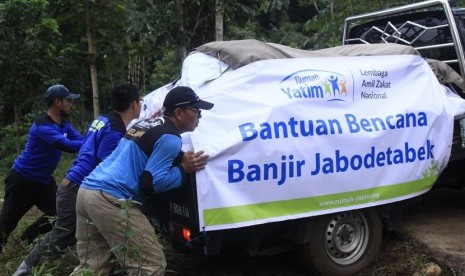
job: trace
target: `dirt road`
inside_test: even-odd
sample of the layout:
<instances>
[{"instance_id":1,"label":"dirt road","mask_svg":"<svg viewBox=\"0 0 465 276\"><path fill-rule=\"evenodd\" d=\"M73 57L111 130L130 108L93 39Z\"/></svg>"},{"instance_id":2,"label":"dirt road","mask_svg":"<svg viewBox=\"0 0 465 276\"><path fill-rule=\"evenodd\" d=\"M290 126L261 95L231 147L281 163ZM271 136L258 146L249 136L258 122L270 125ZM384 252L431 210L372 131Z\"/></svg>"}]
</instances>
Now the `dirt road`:
<instances>
[{"instance_id":1,"label":"dirt road","mask_svg":"<svg viewBox=\"0 0 465 276\"><path fill-rule=\"evenodd\" d=\"M404 214L402 221L402 225L397 232L418 243L424 246L428 249L434 258L450 267L459 275L465 275L465 191L461 191L442 188L428 193L421 204L408 209Z\"/></svg>"}]
</instances>

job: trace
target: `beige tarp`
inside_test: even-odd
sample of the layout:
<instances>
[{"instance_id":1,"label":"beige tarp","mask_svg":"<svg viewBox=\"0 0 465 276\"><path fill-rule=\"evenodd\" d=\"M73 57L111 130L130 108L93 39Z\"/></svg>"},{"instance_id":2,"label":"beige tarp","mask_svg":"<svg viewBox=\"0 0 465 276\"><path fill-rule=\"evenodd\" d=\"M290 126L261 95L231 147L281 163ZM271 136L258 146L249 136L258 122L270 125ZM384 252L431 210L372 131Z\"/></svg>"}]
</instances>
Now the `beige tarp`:
<instances>
[{"instance_id":1,"label":"beige tarp","mask_svg":"<svg viewBox=\"0 0 465 276\"><path fill-rule=\"evenodd\" d=\"M380 55L391 55L408 54L421 55L418 51L412 47L398 44L358 44L346 45L313 51L297 49L282 45L273 43L267 43L256 40L250 39L248 40L218 41L205 44L196 48L196 50L209 55L215 57L229 65L232 69L236 69L255 61L269 59L292 58L328 57L337 56L357 56ZM444 84L449 83L453 83L464 91L464 82L461 76L445 63L440 61L427 59L427 61L440 82Z\"/></svg>"},{"instance_id":2,"label":"beige tarp","mask_svg":"<svg viewBox=\"0 0 465 276\"><path fill-rule=\"evenodd\" d=\"M459 87L462 91L465 91L465 87L463 78L453 69L450 66L443 62L436 60L430 59L426 59L426 60L432 69L438 79L440 83L444 84L449 83L453 83Z\"/></svg>"}]
</instances>

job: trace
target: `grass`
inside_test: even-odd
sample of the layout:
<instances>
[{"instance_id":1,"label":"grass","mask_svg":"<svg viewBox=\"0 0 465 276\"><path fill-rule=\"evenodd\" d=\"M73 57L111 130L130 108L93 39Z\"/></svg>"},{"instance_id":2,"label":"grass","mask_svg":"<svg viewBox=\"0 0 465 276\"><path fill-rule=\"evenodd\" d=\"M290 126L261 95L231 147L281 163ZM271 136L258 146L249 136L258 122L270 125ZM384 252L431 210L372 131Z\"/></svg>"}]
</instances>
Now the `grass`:
<instances>
[{"instance_id":1,"label":"grass","mask_svg":"<svg viewBox=\"0 0 465 276\"><path fill-rule=\"evenodd\" d=\"M389 232L384 234L382 245L379 256L373 264L357 276L362 276L375 275L380 276L403 275L413 275L417 272L424 276L421 272L429 263L436 263L441 267L443 276L456 275L449 268L432 258L427 249L413 242L400 237L396 232Z\"/></svg>"},{"instance_id":2,"label":"grass","mask_svg":"<svg viewBox=\"0 0 465 276\"><path fill-rule=\"evenodd\" d=\"M30 245L20 240L19 238L21 230L25 229L28 223L28 220L32 221L34 211L27 215L29 216L24 218L11 236L8 242L5 246L3 252L0 256L0 275L12 275L28 253L40 240L39 239ZM34 275L38 276L53 275L69 275L78 263L77 257L74 251L70 251L62 256L61 258L56 260L43 262L41 266L37 267L34 271Z\"/></svg>"}]
</instances>

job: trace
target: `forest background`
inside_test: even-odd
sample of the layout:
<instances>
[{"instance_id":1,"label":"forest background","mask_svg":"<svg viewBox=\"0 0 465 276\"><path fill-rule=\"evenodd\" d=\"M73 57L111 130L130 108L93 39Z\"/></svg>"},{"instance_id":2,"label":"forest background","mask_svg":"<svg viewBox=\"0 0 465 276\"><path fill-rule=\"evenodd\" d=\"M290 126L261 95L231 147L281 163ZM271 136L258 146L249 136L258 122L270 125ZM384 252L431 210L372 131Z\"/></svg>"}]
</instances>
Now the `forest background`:
<instances>
[{"instance_id":1,"label":"forest background","mask_svg":"<svg viewBox=\"0 0 465 276\"><path fill-rule=\"evenodd\" d=\"M0 176L10 167L14 158L24 147L29 127L34 118L45 110L44 95L46 88L52 84L63 83L73 92L81 94L81 98L76 102L71 120L74 125L84 131L89 121L102 112L108 111L110 90L116 83L129 82L138 86L144 95L167 83L174 81L179 77L181 64L186 55L198 46L211 41L220 40L254 39L286 45L302 49L318 49L341 45L343 20L349 16L420 1L392 0L236 0L176 0L172 1L148 0L0 0L0 129ZM465 1L450 1L455 5L464 7Z\"/></svg>"},{"instance_id":2,"label":"forest background","mask_svg":"<svg viewBox=\"0 0 465 276\"><path fill-rule=\"evenodd\" d=\"M178 78L183 59L198 46L216 40L255 39L310 50L341 45L343 23L345 17L421 1L392 0L180 0L0 0L0 177L2 185L5 174L25 145L29 128L35 117L45 111L44 94L48 86L57 83L65 84L71 91L81 94L81 98L75 102L70 120L74 126L84 132L89 122L100 113L109 111L109 92L114 85L128 81L138 86L144 95ZM64 155L55 176L59 180L73 159L74 155ZM454 5L465 7L465 1L451 1ZM0 198L3 198L3 186L0 190Z\"/></svg>"}]
</instances>

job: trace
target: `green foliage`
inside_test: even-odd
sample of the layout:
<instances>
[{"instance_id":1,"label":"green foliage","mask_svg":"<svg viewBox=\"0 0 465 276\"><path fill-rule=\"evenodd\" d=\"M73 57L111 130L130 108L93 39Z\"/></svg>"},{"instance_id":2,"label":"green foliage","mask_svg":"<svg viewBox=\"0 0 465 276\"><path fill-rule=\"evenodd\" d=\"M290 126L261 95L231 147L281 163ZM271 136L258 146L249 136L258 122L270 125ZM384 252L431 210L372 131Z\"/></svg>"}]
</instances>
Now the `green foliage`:
<instances>
[{"instance_id":1,"label":"green foliage","mask_svg":"<svg viewBox=\"0 0 465 276\"><path fill-rule=\"evenodd\" d=\"M198 46L214 39L214 0L200 1L196 0L182 1L184 25L180 27L178 17L178 8L175 0L165 1L142 0L136 1L121 0L85 1L8 0L0 3L0 71L2 75L0 82L0 126L13 122L14 106L18 104L18 115L30 113L35 102L39 102L47 85L61 81L72 90L81 93L82 112L86 114L92 107L92 96L87 51L85 4L91 5L91 20L96 41L99 90L101 95L100 110L107 110L109 92L115 84L127 81L137 84L143 92L148 92L176 78L180 67L180 48L185 47L188 52ZM307 49L318 49L340 44L342 21L349 15L386 8L415 1L370 0L361 2L352 0L277 0L269 1L257 0L251 1L240 0L236 1L224 1L224 38L229 39L245 39L252 38ZM465 1L454 1L459 4Z\"/></svg>"},{"instance_id":2,"label":"green foliage","mask_svg":"<svg viewBox=\"0 0 465 276\"><path fill-rule=\"evenodd\" d=\"M161 60L155 62L154 68L154 73L150 77L150 81L154 89L158 88L168 83L176 80L179 75L181 67L181 64L176 50L172 48L168 48L170 49L166 49Z\"/></svg>"},{"instance_id":3,"label":"green foliage","mask_svg":"<svg viewBox=\"0 0 465 276\"><path fill-rule=\"evenodd\" d=\"M49 259L45 259L40 265L34 268L32 272L34 276L42 276L65 275L69 275L79 263L78 258L72 249L58 258L53 260ZM86 274L89 275L94 275L92 274Z\"/></svg>"},{"instance_id":4,"label":"green foliage","mask_svg":"<svg viewBox=\"0 0 465 276\"><path fill-rule=\"evenodd\" d=\"M26 228L26 218L19 223L17 229L10 235L8 243L4 245L3 250L1 255L0 253L0 275L13 275L20 263L23 258L29 250L29 246L25 242L21 242L19 238L21 231Z\"/></svg>"},{"instance_id":5,"label":"green foliage","mask_svg":"<svg viewBox=\"0 0 465 276\"><path fill-rule=\"evenodd\" d=\"M285 22L279 26L274 28L270 31L270 35L269 40L275 43L286 45L296 48L303 49L308 49L313 47L310 44L311 39L304 33L302 29L301 24L288 22Z\"/></svg>"},{"instance_id":6,"label":"green foliage","mask_svg":"<svg viewBox=\"0 0 465 276\"><path fill-rule=\"evenodd\" d=\"M58 166L53 175L58 184L62 179L63 179L66 174L66 173L71 166L73 162L76 157L76 153L68 153L64 152L61 157L60 162Z\"/></svg>"},{"instance_id":7,"label":"green foliage","mask_svg":"<svg viewBox=\"0 0 465 276\"><path fill-rule=\"evenodd\" d=\"M18 154L17 149L17 143L21 146L20 150L22 150L23 146L26 143L29 129L34 119L39 113L32 112L25 115L22 121L18 122L17 125L11 124L0 128L0 141L3 141L0 144L0 179L3 179L9 169L12 167L14 160ZM0 194L3 194L1 190Z\"/></svg>"},{"instance_id":8,"label":"green foliage","mask_svg":"<svg viewBox=\"0 0 465 276\"><path fill-rule=\"evenodd\" d=\"M321 15L316 17L309 21L305 25L305 30L311 35L309 43L311 45L311 49L321 49L334 46L340 45L342 29L342 24L341 20L336 18L332 18L329 13L325 13Z\"/></svg>"},{"instance_id":9,"label":"green foliage","mask_svg":"<svg viewBox=\"0 0 465 276\"><path fill-rule=\"evenodd\" d=\"M20 235L29 224L39 217L40 212L36 210L30 210L20 222L16 230L12 234L7 244L6 244L0 257L0 275L12 275L16 270L24 258L32 248L40 243L43 236L40 237L30 245L20 240ZM34 268L32 272L34 276L69 275L78 264L79 262L77 257L73 250L71 250L55 260L44 260L39 266Z\"/></svg>"},{"instance_id":10,"label":"green foliage","mask_svg":"<svg viewBox=\"0 0 465 276\"><path fill-rule=\"evenodd\" d=\"M253 39L257 39L258 29L259 29L258 25L255 21L249 20L243 26L239 26L232 24L228 27L225 33L225 39L228 40L232 40Z\"/></svg>"},{"instance_id":11,"label":"green foliage","mask_svg":"<svg viewBox=\"0 0 465 276\"><path fill-rule=\"evenodd\" d=\"M283 0L285 1L279 0L274 0L270 1L265 1L261 2L261 6L260 9L266 13L268 13L274 11L280 11L285 9L288 8L290 1L291 0Z\"/></svg>"},{"instance_id":12,"label":"green foliage","mask_svg":"<svg viewBox=\"0 0 465 276\"><path fill-rule=\"evenodd\" d=\"M49 84L60 82L81 95L75 105L71 120L77 129L84 129L92 116L92 92L90 79L84 3L92 4L92 20L96 39L98 76L101 110L108 111L110 90L115 84L128 81L138 84L143 94L178 79L181 67L180 48L184 46L189 51L214 39L214 0L182 0L184 25L180 27L176 1L135 0L70 1L64 0L5 0L0 3L0 95L0 177L2 181L17 155L16 144L24 147L33 118L44 111L43 95ZM420 1L368 0L364 1L346 0L246 0L224 1L224 40L245 39L257 39L305 49L318 49L340 45L343 21L348 16ZM8 252L0 257L0 275L10 275L28 251L27 245L17 246L13 238ZM36 270L36 275L67 275L76 263L76 257L70 253L65 261L47 262ZM76 155L65 153L54 175L57 181L61 180ZM456 6L465 6L465 0L455 0ZM19 115L17 125L12 124L15 112ZM86 271L84 275L92 275L92 271ZM27 223L27 217L21 224ZM132 232L128 230L128 238Z\"/></svg>"},{"instance_id":13,"label":"green foliage","mask_svg":"<svg viewBox=\"0 0 465 276\"><path fill-rule=\"evenodd\" d=\"M50 78L52 71L55 52L55 46L53 42L58 36L58 26L56 21L46 16L48 2L44 0L9 0L0 4L0 44L0 72L2 72L1 90L5 101L4 109L6 114L14 114L12 109L13 105L17 107L19 111L26 108L30 108L37 94L37 88L42 91L43 84ZM8 122L12 121L11 116L4 119ZM20 76L21 81L17 81Z\"/></svg>"},{"instance_id":14,"label":"green foliage","mask_svg":"<svg viewBox=\"0 0 465 276\"><path fill-rule=\"evenodd\" d=\"M0 131L0 138L3 142L0 145L0 159L6 158L11 155L17 154L16 149L17 134L16 132L17 130L15 125L8 125L1 128ZM27 139L26 132L27 134L27 129L23 123L19 128L20 136L20 145L24 145ZM11 166L11 164L8 165Z\"/></svg>"}]
</instances>

